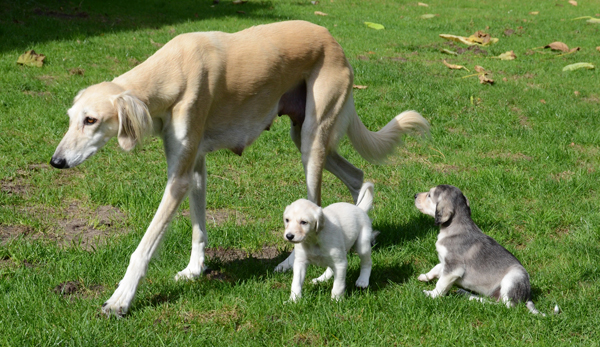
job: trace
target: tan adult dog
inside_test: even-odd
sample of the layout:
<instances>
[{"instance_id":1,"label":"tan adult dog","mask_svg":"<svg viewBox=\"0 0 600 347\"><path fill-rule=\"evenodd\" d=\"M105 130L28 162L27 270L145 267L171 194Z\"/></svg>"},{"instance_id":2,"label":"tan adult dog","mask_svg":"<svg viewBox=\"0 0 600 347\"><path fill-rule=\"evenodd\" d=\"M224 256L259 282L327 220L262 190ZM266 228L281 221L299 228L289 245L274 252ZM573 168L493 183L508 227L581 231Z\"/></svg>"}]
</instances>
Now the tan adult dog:
<instances>
[{"instance_id":1,"label":"tan adult dog","mask_svg":"<svg viewBox=\"0 0 600 347\"><path fill-rule=\"evenodd\" d=\"M191 279L201 275L204 264L204 251L207 241L205 226L206 154L221 149L229 149L239 154L270 126L277 115L288 115L292 122L291 137L300 151L307 181L308 199L320 205L322 172L325 167L347 185L355 201L363 181L363 173L338 154L335 149L340 138L347 133L355 149L370 162L381 162L400 142L402 134L414 130L424 133L428 130L428 122L415 111L407 111L396 117L377 133L368 131L357 116L352 96L353 72L340 46L325 28L304 21L291 21L253 27L237 33L205 32L183 34L174 38L143 63L112 81L91 86L79 92L69 110L70 126L50 162L55 168L68 168L76 166L92 155L112 137L117 137L123 150L130 150L147 135L157 134L163 138L168 167L168 182L158 210L130 261L127 271L113 295L103 306L103 312L124 315L129 308L140 280L145 274L149 262L180 203L189 191L193 235L191 258L188 266L176 275L176 279ZM294 262L286 259L277 269L286 270Z\"/></svg>"}]
</instances>

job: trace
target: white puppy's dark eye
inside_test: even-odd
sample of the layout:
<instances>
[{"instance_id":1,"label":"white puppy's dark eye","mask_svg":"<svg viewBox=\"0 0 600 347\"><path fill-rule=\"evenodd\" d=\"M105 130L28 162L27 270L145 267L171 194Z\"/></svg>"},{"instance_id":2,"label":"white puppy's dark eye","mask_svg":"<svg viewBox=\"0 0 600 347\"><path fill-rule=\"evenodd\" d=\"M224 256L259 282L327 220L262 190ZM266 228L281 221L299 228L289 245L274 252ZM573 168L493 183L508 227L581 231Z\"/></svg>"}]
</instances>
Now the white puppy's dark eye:
<instances>
[{"instance_id":1,"label":"white puppy's dark eye","mask_svg":"<svg viewBox=\"0 0 600 347\"><path fill-rule=\"evenodd\" d=\"M305 225L309 223L305 221L300 221L301 226L302 225Z\"/></svg>"},{"instance_id":2,"label":"white puppy's dark eye","mask_svg":"<svg viewBox=\"0 0 600 347\"><path fill-rule=\"evenodd\" d=\"M86 117L84 120L84 124L87 125L92 125L96 123L98 119L90 117Z\"/></svg>"},{"instance_id":3,"label":"white puppy's dark eye","mask_svg":"<svg viewBox=\"0 0 600 347\"><path fill-rule=\"evenodd\" d=\"M288 223L289 221L289 220L287 217L285 220L285 223Z\"/></svg>"}]
</instances>

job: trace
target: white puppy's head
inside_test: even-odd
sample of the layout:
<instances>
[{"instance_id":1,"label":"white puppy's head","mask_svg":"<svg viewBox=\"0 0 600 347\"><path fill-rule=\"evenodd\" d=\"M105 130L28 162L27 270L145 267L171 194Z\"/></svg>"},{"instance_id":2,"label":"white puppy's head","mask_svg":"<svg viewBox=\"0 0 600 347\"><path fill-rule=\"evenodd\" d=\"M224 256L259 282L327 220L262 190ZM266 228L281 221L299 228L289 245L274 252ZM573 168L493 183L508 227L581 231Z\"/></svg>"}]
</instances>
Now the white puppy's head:
<instances>
[{"instance_id":1,"label":"white puppy's head","mask_svg":"<svg viewBox=\"0 0 600 347\"><path fill-rule=\"evenodd\" d=\"M469 216L470 217L469 201L458 188L450 185L439 185L426 192L415 194L415 206L423 213L431 216L435 218L435 224L440 225L449 222L457 212Z\"/></svg>"},{"instance_id":2,"label":"white puppy's head","mask_svg":"<svg viewBox=\"0 0 600 347\"><path fill-rule=\"evenodd\" d=\"M89 87L79 92L74 100L73 106L68 110L69 122L69 128L56 150L50 162L52 166L60 169L73 167L78 165L95 153L107 143L110 138L117 136L120 145L123 149L128 151L134 148L139 141L152 130L152 121L147 106L138 98L114 83L104 82Z\"/></svg>"},{"instance_id":3,"label":"white puppy's head","mask_svg":"<svg viewBox=\"0 0 600 347\"><path fill-rule=\"evenodd\" d=\"M319 231L323 226L324 218L322 208L310 201L305 199L300 199L286 207L283 217L285 226L284 237L287 241L294 243L300 243L313 234Z\"/></svg>"}]
</instances>

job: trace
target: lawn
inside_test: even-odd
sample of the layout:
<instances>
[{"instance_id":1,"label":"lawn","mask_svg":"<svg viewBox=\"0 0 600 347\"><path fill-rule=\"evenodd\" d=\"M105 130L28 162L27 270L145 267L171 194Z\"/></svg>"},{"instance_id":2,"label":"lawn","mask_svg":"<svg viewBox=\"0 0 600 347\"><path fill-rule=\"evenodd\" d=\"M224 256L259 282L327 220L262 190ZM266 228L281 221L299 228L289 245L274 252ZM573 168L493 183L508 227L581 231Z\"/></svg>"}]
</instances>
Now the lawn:
<instances>
[{"instance_id":1,"label":"lawn","mask_svg":"<svg viewBox=\"0 0 600 347\"><path fill-rule=\"evenodd\" d=\"M217 346L302 345L509 345L596 346L600 344L600 200L597 196L600 168L600 24L577 17L600 18L600 1L511 1L431 0L421 5L416 1L283 0L236 3L229 1L85 1L0 1L0 311L0 346L52 345L113 346L213 345ZM284 240L281 216L286 205L307 194L299 154L289 137L289 118L281 117L240 157L226 150L208 155L207 226L209 238L208 273L197 281L174 282L174 275L188 264L191 239L188 202L184 202L138 291L130 313L122 319L104 317L99 309L113 292L160 201L166 182L166 165L160 139L153 139L131 153L122 152L115 139L83 164L70 170L55 170L47 164L69 123L66 113L79 89L114 78L142 62L177 34L195 31L239 31L249 26L293 19L307 20L326 27L341 44L355 72L355 105L364 124L375 131L403 110L416 109L432 123L429 139L405 138L405 146L384 165L371 165L359 156L345 138L339 145L340 153L365 172L365 179L375 183L373 227L381 232L373 251L373 271L369 290L353 288L360 267L356 255L350 255L346 297L338 303L330 300L331 283L305 286L301 302L288 305L292 273L273 273L273 269L292 249ZM529 271L536 308L549 314L557 304L563 312L545 317L530 315L523 304L511 310L502 305L473 303L453 292L434 301L422 293L435 285L416 280L437 263L435 221L414 208L413 195L439 184L451 184L461 188L470 201L474 220L482 230L511 251ZM348 190L332 174L324 173L323 204L352 200ZM469 46L439 38L439 34L469 36L480 30L499 40L491 46ZM18 56L31 49L46 56L43 67L18 66ZM474 66L482 66L494 83L481 84ZM564 66L583 61L597 68L563 71ZM565 53L542 47L558 40L571 49ZM310 266L307 279L318 276L323 269ZM386 29L374 30L363 22L381 23ZM513 50L514 61L496 58ZM469 69L448 68L442 61Z\"/></svg>"}]
</instances>

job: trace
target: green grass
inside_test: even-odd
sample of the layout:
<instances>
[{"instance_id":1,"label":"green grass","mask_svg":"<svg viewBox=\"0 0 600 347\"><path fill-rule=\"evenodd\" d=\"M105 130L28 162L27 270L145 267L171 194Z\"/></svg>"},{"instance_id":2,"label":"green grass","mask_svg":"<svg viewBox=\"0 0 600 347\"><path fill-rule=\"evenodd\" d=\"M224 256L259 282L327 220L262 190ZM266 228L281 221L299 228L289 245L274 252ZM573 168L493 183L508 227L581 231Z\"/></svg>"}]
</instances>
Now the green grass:
<instances>
[{"instance_id":1,"label":"green grass","mask_svg":"<svg viewBox=\"0 0 600 347\"><path fill-rule=\"evenodd\" d=\"M417 1L319 1L253 1L237 6L226 0L212 7L212 1L5 1L0 3L0 228L0 346L38 345L385 345L599 345L600 201L597 196L600 173L600 51L600 26L571 18L599 15L599 1L579 1L577 8L566 1L427 1L429 7L417 6ZM355 290L352 285L358 275L358 257L351 256L346 299L338 303L329 300L331 284L305 285L303 301L295 305L285 304L293 275L271 272L284 255L272 260L253 259L208 263L226 279L202 279L184 284L172 279L188 263L191 238L189 220L179 215L139 287L134 304L125 319L108 319L100 314L100 306L112 293L159 203L167 179L161 141L156 138L132 153L121 152L115 140L79 167L61 172L39 164L47 163L68 125L66 113L77 90L122 74L151 55L160 44L183 32L217 30L233 32L253 25L301 18L327 27L343 47L355 71L355 83L369 88L355 91L356 107L365 125L376 130L404 109L417 109L432 123L431 140L423 141L407 138L405 147L384 166L372 166L359 157L344 139L339 152L365 171L365 178L376 183L375 208L370 216L381 235L373 253L374 268L369 290ZM546 313L557 303L564 313L543 318L530 315L523 305L510 310L500 305L480 305L453 294L433 301L421 292L434 286L418 282L416 277L436 264L435 243L437 232L432 219L414 209L412 195L441 183L458 185L470 200L475 222L519 258L530 273L535 304ZM289 121L283 116L240 157L224 150L208 155L208 208L214 211L237 211L245 222L208 223L210 246L256 251L266 245L289 251L282 237L281 213L286 205L306 194L300 158L288 135ZM96 207L111 205L127 215L114 226L99 226L115 233L93 248L65 246L51 236L61 230L55 225L71 202L83 211L89 224L97 223ZM440 50L462 48L439 39L438 34L468 35L481 29L500 39L496 45L482 48L489 54L443 55ZM328 172L323 183L324 204L352 200L347 189ZM492 72L495 85L482 85L465 70L449 70L441 60L469 67L480 65ZM43 68L17 66L17 57L29 48L48 56ZM536 48L557 40L582 50L563 56ZM52 290L66 281L78 282L79 290L73 295L59 295ZM578 62L594 63L597 69L562 72L563 66ZM489 58L513 49L518 58L512 62ZM29 232L10 240L4 235L15 228ZM386 30L367 29L363 21L382 23ZM322 269L310 267L309 276L317 276ZM426 13L440 14L431 20L420 19ZM329 16L313 15L318 9Z\"/></svg>"}]
</instances>

